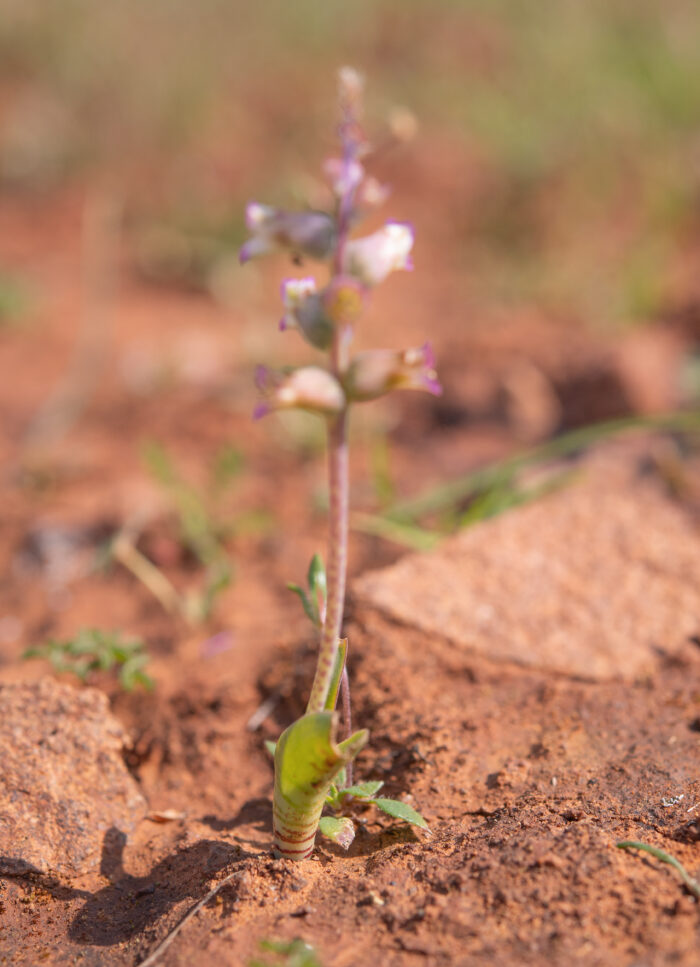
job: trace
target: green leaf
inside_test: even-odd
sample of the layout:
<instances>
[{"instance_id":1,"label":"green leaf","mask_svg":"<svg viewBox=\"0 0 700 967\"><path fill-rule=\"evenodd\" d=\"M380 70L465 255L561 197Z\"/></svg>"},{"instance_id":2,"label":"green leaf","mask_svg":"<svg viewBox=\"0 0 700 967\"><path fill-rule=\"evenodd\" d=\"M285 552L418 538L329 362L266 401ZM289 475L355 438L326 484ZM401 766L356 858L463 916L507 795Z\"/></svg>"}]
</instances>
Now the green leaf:
<instances>
[{"instance_id":1,"label":"green leaf","mask_svg":"<svg viewBox=\"0 0 700 967\"><path fill-rule=\"evenodd\" d=\"M359 731L343 742L335 744L336 713L325 711L302 716L283 732L277 744L275 755L276 775L276 786L284 798L294 805L306 806L310 799L318 800L320 791L325 796L330 784L343 766L354 758L368 740L368 730Z\"/></svg>"},{"instance_id":2,"label":"green leaf","mask_svg":"<svg viewBox=\"0 0 700 967\"><path fill-rule=\"evenodd\" d=\"M128 691L138 684L150 690L154 683L144 670L149 658L140 640L123 640L118 632L105 632L98 629L84 628L77 632L74 638L62 641L51 639L41 646L28 649L24 657L48 659L57 673L72 673L85 682L93 671L117 672L121 686Z\"/></svg>"},{"instance_id":3,"label":"green leaf","mask_svg":"<svg viewBox=\"0 0 700 967\"><path fill-rule=\"evenodd\" d=\"M265 740L264 745L269 754L274 758L275 754L276 746L276 742L269 740Z\"/></svg>"},{"instance_id":4,"label":"green leaf","mask_svg":"<svg viewBox=\"0 0 700 967\"><path fill-rule=\"evenodd\" d=\"M429 829L428 825L420 814L410 806L403 802L396 800L385 798L368 800L373 803L381 810L393 817L399 819L427 830Z\"/></svg>"},{"instance_id":5,"label":"green leaf","mask_svg":"<svg viewBox=\"0 0 700 967\"><path fill-rule=\"evenodd\" d=\"M649 844L635 841L621 841L616 843L617 848L625 850L634 849L644 851L652 855L656 858L674 868L681 878L686 888L698 898L700 899L700 882L691 877L680 862L673 856L660 849Z\"/></svg>"},{"instance_id":6,"label":"green leaf","mask_svg":"<svg viewBox=\"0 0 700 967\"><path fill-rule=\"evenodd\" d=\"M148 661L147 655L143 654L135 654L122 664L119 674L120 683L126 691L131 691L138 685L149 691L154 688L154 682L144 669Z\"/></svg>"},{"instance_id":7,"label":"green leaf","mask_svg":"<svg viewBox=\"0 0 700 967\"><path fill-rule=\"evenodd\" d=\"M352 796L359 799L365 799L374 798L376 794L384 784L383 781L367 781L367 782L356 784L342 789L341 796Z\"/></svg>"},{"instance_id":8,"label":"green leaf","mask_svg":"<svg viewBox=\"0 0 700 967\"><path fill-rule=\"evenodd\" d=\"M275 754L275 778L273 810L276 833L275 847L280 855L295 859L302 852L301 843L306 844L303 848L304 855L308 855L309 845L317 828L328 791L342 768L355 757L368 741L368 730L359 731L340 743L335 742L338 714L329 710L305 715L286 729L278 741Z\"/></svg>"},{"instance_id":9,"label":"green leaf","mask_svg":"<svg viewBox=\"0 0 700 967\"><path fill-rule=\"evenodd\" d=\"M316 609L310 600L305 590L301 588L298 584L287 582L287 588L298 596L302 604L305 614L317 628L320 624L320 619Z\"/></svg>"},{"instance_id":10,"label":"green leaf","mask_svg":"<svg viewBox=\"0 0 700 967\"><path fill-rule=\"evenodd\" d=\"M345 666L348 646L348 639L338 639L338 646L334 668L330 683L325 705L326 709L331 711L335 709L341 682L343 670Z\"/></svg>"},{"instance_id":11,"label":"green leaf","mask_svg":"<svg viewBox=\"0 0 700 967\"><path fill-rule=\"evenodd\" d=\"M313 557L310 563L307 576L307 580L309 588L313 595L320 597L321 601L325 603L327 590L325 566L321 557L317 552Z\"/></svg>"},{"instance_id":12,"label":"green leaf","mask_svg":"<svg viewBox=\"0 0 700 967\"><path fill-rule=\"evenodd\" d=\"M323 836L328 838L340 845L343 849L347 850L355 838L355 829L353 821L347 817L340 817L324 816L320 819L319 826L319 830Z\"/></svg>"},{"instance_id":13,"label":"green leaf","mask_svg":"<svg viewBox=\"0 0 700 967\"><path fill-rule=\"evenodd\" d=\"M224 445L215 455L211 470L213 484L216 489L223 489L236 477L241 474L245 466L245 460L241 451L232 445Z\"/></svg>"},{"instance_id":14,"label":"green leaf","mask_svg":"<svg viewBox=\"0 0 700 967\"><path fill-rule=\"evenodd\" d=\"M274 962L282 967L322 967L313 947L300 938L289 941L276 941L264 940L260 941L260 948L284 958L282 963L276 957ZM249 961L248 967L272 967L272 963L268 960L256 960Z\"/></svg>"}]
</instances>

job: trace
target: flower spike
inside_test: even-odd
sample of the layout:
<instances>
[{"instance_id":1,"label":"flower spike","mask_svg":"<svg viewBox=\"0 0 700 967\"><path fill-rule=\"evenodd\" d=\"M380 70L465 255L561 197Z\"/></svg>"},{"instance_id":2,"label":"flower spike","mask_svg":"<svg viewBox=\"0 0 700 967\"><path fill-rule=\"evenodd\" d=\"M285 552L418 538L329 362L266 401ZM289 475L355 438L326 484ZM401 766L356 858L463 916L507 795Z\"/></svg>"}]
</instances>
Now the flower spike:
<instances>
[{"instance_id":1,"label":"flower spike","mask_svg":"<svg viewBox=\"0 0 700 967\"><path fill-rule=\"evenodd\" d=\"M430 344L402 351L382 350L349 356L353 334L370 290L394 271L411 269L412 227L391 220L371 235L354 239L349 236L362 213L384 201L389 190L364 170L371 148L362 126L363 78L356 70L344 66L339 72L339 151L324 164L324 173L335 197L331 215L317 210L294 213L253 202L245 211L249 236L240 253L241 262L278 250L329 261L329 279L319 284L311 277L288 279L282 285L283 316L280 329L296 328L306 341L327 353L327 367L309 366L277 372L260 367L255 378L261 397L255 417L280 409L302 409L326 416L328 447L328 567L313 562L308 577L310 597L297 585L288 585L299 594L318 635L318 656L306 712L285 730L274 747L275 773L273 808L274 851L279 855L298 862L312 854L317 830L347 849L354 835L351 817L321 816L325 805L338 813L352 800L375 805L392 817L426 829L424 818L404 802L376 797L381 782L352 783L352 762L368 740L367 731L352 732L346 641L342 637L347 568L349 516L349 415L352 402L375 399L396 388L418 389L441 394ZM416 126L412 117L394 122L393 140L406 140ZM341 721L346 738L335 737ZM342 718L334 709L341 702Z\"/></svg>"}]
</instances>

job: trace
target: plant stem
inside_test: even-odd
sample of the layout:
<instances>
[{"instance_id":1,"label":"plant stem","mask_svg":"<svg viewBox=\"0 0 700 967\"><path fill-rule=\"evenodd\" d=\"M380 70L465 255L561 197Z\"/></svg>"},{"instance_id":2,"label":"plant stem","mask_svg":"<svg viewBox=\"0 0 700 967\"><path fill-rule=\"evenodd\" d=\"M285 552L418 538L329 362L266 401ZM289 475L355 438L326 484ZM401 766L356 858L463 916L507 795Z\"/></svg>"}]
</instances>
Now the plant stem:
<instances>
[{"instance_id":1,"label":"plant stem","mask_svg":"<svg viewBox=\"0 0 700 967\"><path fill-rule=\"evenodd\" d=\"M322 630L317 667L307 708L307 714L324 710L336 660L344 607L347 557L349 488L348 479L347 408L329 422L328 441L329 490L329 535L327 575L327 605L326 618Z\"/></svg>"},{"instance_id":2,"label":"plant stem","mask_svg":"<svg viewBox=\"0 0 700 967\"><path fill-rule=\"evenodd\" d=\"M329 533L327 577L327 608L321 636L317 666L306 713L320 712L325 708L336 662L342 625L345 597L347 557L349 497L348 412L347 405L328 425L329 515ZM355 190L347 176L358 149L356 133L357 122L347 105L341 105L343 116L339 131L347 188L339 202L337 218L337 240L332 271L335 277L342 276L345 245L349 234ZM335 376L341 377L347 365L347 333L343 325L337 325L330 353L330 367Z\"/></svg>"}]
</instances>

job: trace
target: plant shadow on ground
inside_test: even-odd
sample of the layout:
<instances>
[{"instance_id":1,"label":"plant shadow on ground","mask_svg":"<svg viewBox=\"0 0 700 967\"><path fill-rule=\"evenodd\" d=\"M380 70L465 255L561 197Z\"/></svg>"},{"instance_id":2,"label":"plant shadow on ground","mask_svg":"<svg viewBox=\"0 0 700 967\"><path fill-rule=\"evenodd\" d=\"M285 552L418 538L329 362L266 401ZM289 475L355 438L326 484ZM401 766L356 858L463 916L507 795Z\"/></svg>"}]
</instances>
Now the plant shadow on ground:
<instances>
[{"instance_id":1,"label":"plant shadow on ground","mask_svg":"<svg viewBox=\"0 0 700 967\"><path fill-rule=\"evenodd\" d=\"M272 837L272 817L270 798L257 797L250 799L243 804L236 815L229 819L222 819L211 814L202 817L201 822L216 832L228 832L243 826L249 826L261 832L261 838L257 840L238 836L237 840L248 846L269 854ZM370 855L401 843L416 843L420 841L409 826L401 826L370 832L360 823L357 828L357 836L350 848L346 851L326 838L318 837L317 846L322 846L329 860L333 858L344 859Z\"/></svg>"},{"instance_id":2,"label":"plant shadow on ground","mask_svg":"<svg viewBox=\"0 0 700 967\"><path fill-rule=\"evenodd\" d=\"M255 840L248 838L239 838L244 844L259 850L269 850L272 834L272 817L270 799L262 797L255 797L245 801L235 816L228 819L223 819L211 814L205 815L200 822L216 832L230 831L243 826L249 826L260 832L264 839Z\"/></svg>"},{"instance_id":3,"label":"plant shadow on ground","mask_svg":"<svg viewBox=\"0 0 700 967\"><path fill-rule=\"evenodd\" d=\"M68 935L76 943L98 946L114 946L140 933L160 919L175 905L188 897L199 899L205 889L207 880L237 860L241 861L252 856L240 848L226 843L204 840L161 859L145 876L134 876L124 871L122 861L125 838L123 833L111 827L105 836L101 866L101 873L110 879L109 885L93 894L86 894L82 891L70 891L72 897L86 895L86 901L71 923Z\"/></svg>"},{"instance_id":4,"label":"plant shadow on ground","mask_svg":"<svg viewBox=\"0 0 700 967\"><path fill-rule=\"evenodd\" d=\"M321 846L329 862L346 859L354 860L360 857L368 857L402 844L420 844L420 840L415 834L410 826L402 825L371 832L358 825L355 839L347 851L325 838L318 838L317 843L317 848Z\"/></svg>"}]
</instances>

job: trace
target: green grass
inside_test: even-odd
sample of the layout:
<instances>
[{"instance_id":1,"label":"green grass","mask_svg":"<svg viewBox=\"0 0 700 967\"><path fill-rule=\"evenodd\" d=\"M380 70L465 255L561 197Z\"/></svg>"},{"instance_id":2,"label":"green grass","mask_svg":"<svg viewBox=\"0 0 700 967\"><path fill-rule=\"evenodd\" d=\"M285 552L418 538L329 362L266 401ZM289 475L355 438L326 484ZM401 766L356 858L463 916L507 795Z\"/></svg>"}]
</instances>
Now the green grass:
<instances>
[{"instance_id":1,"label":"green grass","mask_svg":"<svg viewBox=\"0 0 700 967\"><path fill-rule=\"evenodd\" d=\"M152 690L154 682L144 669L149 660L143 641L136 639L126 639L118 632L108 632L91 628L82 628L73 638L62 640L52 639L41 645L29 649L24 653L23 658L41 658L49 661L57 674L71 673L85 683L95 672L116 673L120 686L126 691L131 691L137 686Z\"/></svg>"},{"instance_id":2,"label":"green grass","mask_svg":"<svg viewBox=\"0 0 700 967\"><path fill-rule=\"evenodd\" d=\"M596 423L567 432L530 449L437 485L414 497L388 505L378 514L354 514L351 519L352 529L417 550L429 550L445 535L498 515L567 485L576 475L576 469L563 469L556 462L577 455L603 441L620 435L657 430L672 433L698 434L700 430L700 413L690 411L649 416L632 416ZM535 484L521 480L523 473L533 469L548 470ZM426 528L425 521L433 523L431 529Z\"/></svg>"}]
</instances>

